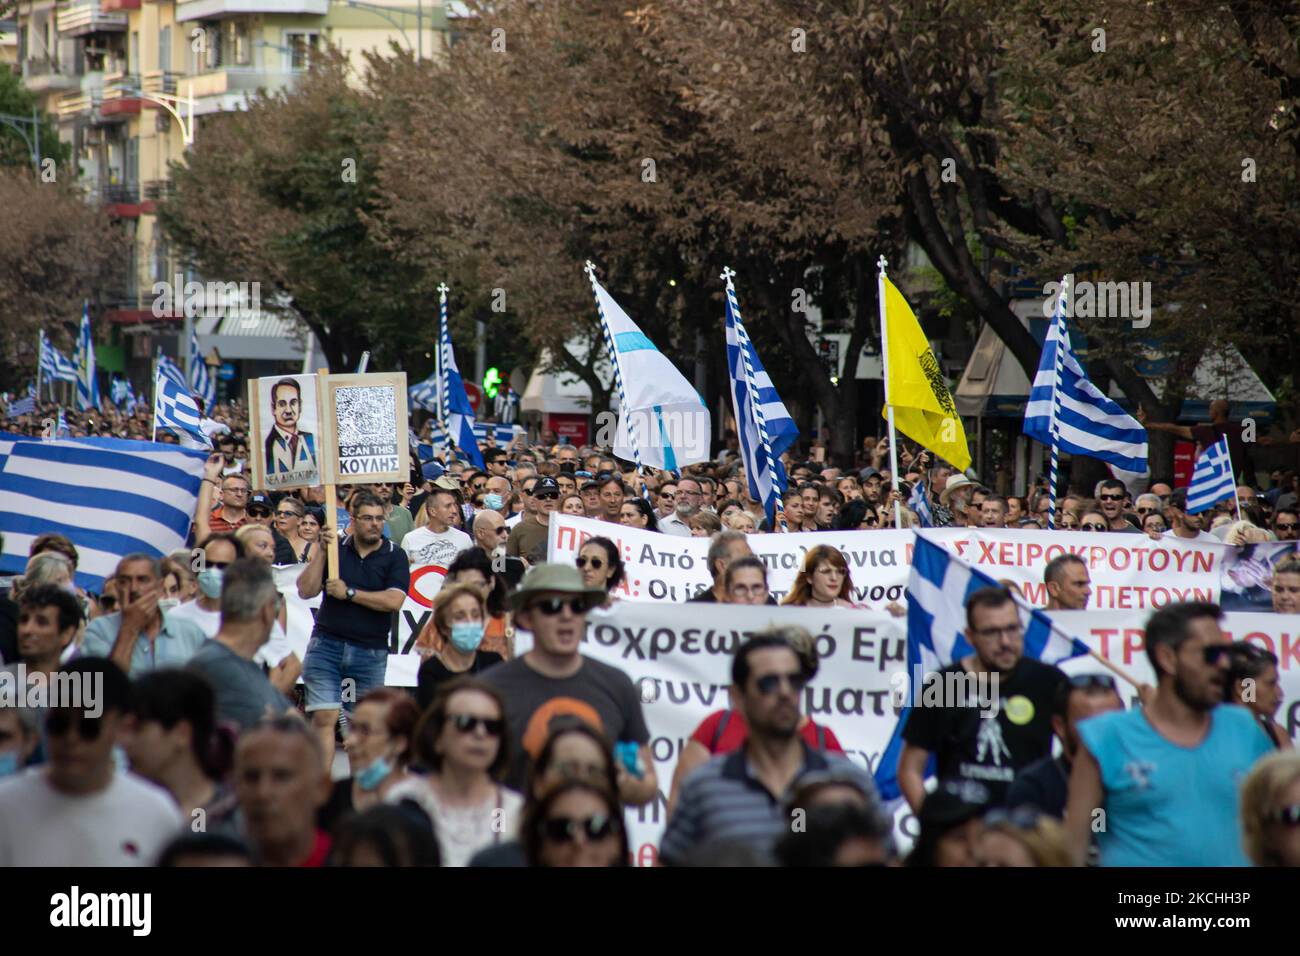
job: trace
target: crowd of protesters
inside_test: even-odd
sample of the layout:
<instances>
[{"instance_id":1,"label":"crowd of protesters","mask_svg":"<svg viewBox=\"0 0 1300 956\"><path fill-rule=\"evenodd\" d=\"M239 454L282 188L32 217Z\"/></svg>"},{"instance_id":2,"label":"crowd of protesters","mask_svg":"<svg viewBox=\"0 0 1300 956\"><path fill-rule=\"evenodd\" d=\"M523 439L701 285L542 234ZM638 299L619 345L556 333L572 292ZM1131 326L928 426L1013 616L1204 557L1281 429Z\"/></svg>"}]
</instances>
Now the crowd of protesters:
<instances>
[{"instance_id":1,"label":"crowd of protesters","mask_svg":"<svg viewBox=\"0 0 1300 956\"><path fill-rule=\"evenodd\" d=\"M731 663L731 707L711 713L688 738L672 780L658 780L640 696L626 672L580 653L589 615L608 613L625 572L615 524L659 534L708 537L709 586L693 602L775 604L747 534L918 527L917 486L937 527L1048 529L1137 534L1242 545L1299 540L1296 473L1275 471L1267 491L1246 486L1211 512L1188 514L1185 492L1157 479L1139 493L1110 478L1089 489L1062 488L1054 504L1040 485L1024 497L1004 494L900 444L895 490L887 441L869 439L850 468L786 457L789 487L774 522L751 496L733 435L715 460L676 472L638 471L601 449L563 443L550 434L481 448L485 468L413 455L409 481L359 485L271 492L250 485L247 421L235 403L215 407L206 423L214 445L201 482L191 549L166 557L125 555L97 595L76 588L77 546L58 534L35 539L27 568L0 601L0 660L28 683L70 678L102 683L101 715L66 705L37 709L0 702L0 865L264 865L623 866L632 861L624 810L668 798L659 861L669 865L1206 865L1300 865L1300 760L1275 716L1281 704L1277 659L1254 644L1227 642L1215 604L1172 604L1143 619L1154 682L1132 707L1109 673L1070 675L1025 655L1020 613L1007 586L982 590L966 600L968 654L945 671L999 676L1006 705L991 719L960 705L915 710L905 729L898 784L921 830L904 859L872 777L845 756L833 730L803 713L803 690L819 669L810 635L798 627L769 627L740 645ZM415 646L422 658L416 688L384 687L391 620L409 592L411 567L435 564L448 572ZM784 605L853 610L851 571L836 547L809 547ZM275 565L299 565L298 596L322 599L303 660L288 645ZM1086 563L1068 554L1048 564L1044 577L1049 609L1087 609L1091 588ZM610 523L610 534L586 539L571 566L547 563L548 526L556 511ZM99 417L66 413L68 432L149 440L149 416L111 412ZM1274 611L1300 614L1300 558L1277 563L1271 583ZM38 435L45 409L5 426ZM327 553L337 543L338 577L329 577Z\"/></svg>"}]
</instances>

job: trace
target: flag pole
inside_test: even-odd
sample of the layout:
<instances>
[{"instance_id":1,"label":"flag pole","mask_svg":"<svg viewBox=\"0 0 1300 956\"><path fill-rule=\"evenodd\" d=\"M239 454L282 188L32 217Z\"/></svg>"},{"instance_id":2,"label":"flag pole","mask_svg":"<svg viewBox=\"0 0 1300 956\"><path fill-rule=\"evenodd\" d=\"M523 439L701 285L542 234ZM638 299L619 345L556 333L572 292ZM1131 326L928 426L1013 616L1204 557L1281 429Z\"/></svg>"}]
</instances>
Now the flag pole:
<instances>
[{"instance_id":1,"label":"flag pole","mask_svg":"<svg viewBox=\"0 0 1300 956\"><path fill-rule=\"evenodd\" d=\"M1068 272L1062 279L1061 288L1058 296L1056 313L1053 319L1053 326L1057 332L1054 374L1051 399L1049 484L1048 489L1049 499L1048 530L1056 530L1056 507L1059 461L1059 436L1058 389L1063 370L1064 341L1068 334L1065 327L1065 312L1070 276Z\"/></svg>"},{"instance_id":2,"label":"flag pole","mask_svg":"<svg viewBox=\"0 0 1300 956\"><path fill-rule=\"evenodd\" d=\"M607 320L599 296L595 274L595 263L587 259L584 268L591 284L601 324L604 339L613 371L616 388L620 399L620 417L626 415L629 440L632 446L638 479L641 485L641 497L649 497L643 474L643 466L639 446L636 439L636 431L634 419L627 407L626 397L617 354Z\"/></svg>"},{"instance_id":3,"label":"flag pole","mask_svg":"<svg viewBox=\"0 0 1300 956\"><path fill-rule=\"evenodd\" d=\"M443 281L437 288L440 295L439 344L437 355L438 383L437 418L443 437L441 450L445 460L450 465L453 440L448 423L448 417L446 408L449 385L447 378L449 373L450 359L448 353L450 349L448 323L448 311L447 294L450 287Z\"/></svg>"},{"instance_id":4,"label":"flag pole","mask_svg":"<svg viewBox=\"0 0 1300 956\"><path fill-rule=\"evenodd\" d=\"M1240 523L1243 519L1241 511L1240 499L1236 492L1237 482L1235 471L1232 461L1230 447L1230 443L1225 432L1221 439L1224 444L1233 486L1233 499L1236 507L1237 519Z\"/></svg>"},{"instance_id":5,"label":"flag pole","mask_svg":"<svg viewBox=\"0 0 1300 956\"><path fill-rule=\"evenodd\" d=\"M45 353L43 327L38 330L38 359L36 377L36 396L39 401L42 379L41 373L42 371L43 358Z\"/></svg>"},{"instance_id":6,"label":"flag pole","mask_svg":"<svg viewBox=\"0 0 1300 956\"><path fill-rule=\"evenodd\" d=\"M887 261L882 254L878 259L878 297L881 328L882 378L883 394L888 422L892 490L895 494L894 507L895 525L896 529L902 529L901 512L901 505L897 498L899 487L895 425L893 408L889 401L888 383L889 379L889 359L887 330L885 281Z\"/></svg>"},{"instance_id":7,"label":"flag pole","mask_svg":"<svg viewBox=\"0 0 1300 956\"><path fill-rule=\"evenodd\" d=\"M760 442L768 464L769 477L774 497L774 509L772 517L772 529L776 530L776 515L783 512L783 500L778 481L778 476L764 417L756 393L756 381L750 351L750 342L742 320L733 281L735 273L730 267L725 267L720 276L726 284L726 294L733 317L745 374L747 395L753 417L759 433Z\"/></svg>"}]
</instances>

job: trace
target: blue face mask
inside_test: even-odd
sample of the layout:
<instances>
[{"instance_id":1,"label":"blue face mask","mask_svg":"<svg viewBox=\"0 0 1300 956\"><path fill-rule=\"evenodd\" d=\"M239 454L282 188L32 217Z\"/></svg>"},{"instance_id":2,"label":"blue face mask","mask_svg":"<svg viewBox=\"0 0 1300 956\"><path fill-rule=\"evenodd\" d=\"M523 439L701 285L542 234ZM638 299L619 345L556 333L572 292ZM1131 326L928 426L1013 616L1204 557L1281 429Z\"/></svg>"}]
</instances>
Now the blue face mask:
<instances>
[{"instance_id":1,"label":"blue face mask","mask_svg":"<svg viewBox=\"0 0 1300 956\"><path fill-rule=\"evenodd\" d=\"M201 569L196 576L198 586L201 592L208 598L214 600L220 598L222 586L223 569L213 567Z\"/></svg>"},{"instance_id":2,"label":"blue face mask","mask_svg":"<svg viewBox=\"0 0 1300 956\"><path fill-rule=\"evenodd\" d=\"M363 791L372 791L379 787L386 778L391 774L393 767L387 758L381 757L355 774L355 780Z\"/></svg>"},{"instance_id":3,"label":"blue face mask","mask_svg":"<svg viewBox=\"0 0 1300 956\"><path fill-rule=\"evenodd\" d=\"M476 651L480 645L484 634L484 625L480 622L466 622L462 623L453 623L450 636L451 642L455 648L463 653L468 653Z\"/></svg>"},{"instance_id":4,"label":"blue face mask","mask_svg":"<svg viewBox=\"0 0 1300 956\"><path fill-rule=\"evenodd\" d=\"M17 774L20 769L17 750L0 753L0 778L11 776Z\"/></svg>"},{"instance_id":5,"label":"blue face mask","mask_svg":"<svg viewBox=\"0 0 1300 956\"><path fill-rule=\"evenodd\" d=\"M485 508L489 510L500 510L504 504L504 500L501 495L493 493L489 493L484 496L483 503Z\"/></svg>"}]
</instances>

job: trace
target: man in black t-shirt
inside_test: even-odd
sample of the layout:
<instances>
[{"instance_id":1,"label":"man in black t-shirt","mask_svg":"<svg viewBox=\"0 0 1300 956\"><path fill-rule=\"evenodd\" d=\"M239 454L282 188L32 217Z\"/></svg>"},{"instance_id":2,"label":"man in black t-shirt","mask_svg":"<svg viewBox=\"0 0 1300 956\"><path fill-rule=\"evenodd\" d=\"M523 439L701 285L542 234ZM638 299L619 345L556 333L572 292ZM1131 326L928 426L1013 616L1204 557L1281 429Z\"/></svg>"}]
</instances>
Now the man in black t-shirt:
<instances>
[{"instance_id":1,"label":"man in black t-shirt","mask_svg":"<svg viewBox=\"0 0 1300 956\"><path fill-rule=\"evenodd\" d=\"M1050 753L1052 736L1051 715L1056 692L1066 676L1056 667L1023 656L1024 637L1018 607L1005 587L992 587L973 592L966 603L967 625L965 638L975 652L928 676L919 700L915 700L903 732L904 746L898 765L899 785L914 812L918 812L925 795L924 774L931 755L935 758L938 779L959 778L977 780L988 788L995 803L1001 803L1018 770ZM962 689L971 687L972 679L979 692L961 694Z\"/></svg>"},{"instance_id":2,"label":"man in black t-shirt","mask_svg":"<svg viewBox=\"0 0 1300 956\"><path fill-rule=\"evenodd\" d=\"M611 745L635 743L638 755L636 774L628 770L620 759L617 768L620 796L626 805L648 804L657 794L657 780L649 747L650 737L642 711L640 695L629 677L619 669L579 654L581 642L586 633L586 613L607 598L604 589L587 589L577 568L556 564L541 564L527 571L519 589L511 595L515 626L532 632L535 647L520 657L485 671L482 679L498 688L507 702L506 716L513 758L507 784L523 791L528 762L538 755L555 719L580 718L605 735Z\"/></svg>"}]
</instances>

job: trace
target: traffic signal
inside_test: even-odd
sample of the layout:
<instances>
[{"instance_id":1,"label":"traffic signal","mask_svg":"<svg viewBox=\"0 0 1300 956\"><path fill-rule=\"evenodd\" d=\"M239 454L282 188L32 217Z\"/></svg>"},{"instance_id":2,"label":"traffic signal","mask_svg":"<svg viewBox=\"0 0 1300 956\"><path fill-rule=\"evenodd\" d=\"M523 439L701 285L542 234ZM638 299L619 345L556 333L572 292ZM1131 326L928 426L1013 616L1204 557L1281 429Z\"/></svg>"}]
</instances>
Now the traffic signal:
<instances>
[{"instance_id":1,"label":"traffic signal","mask_svg":"<svg viewBox=\"0 0 1300 956\"><path fill-rule=\"evenodd\" d=\"M496 398L499 390L499 386L503 381L499 370L495 367L491 367L486 371L483 381L484 392L491 398Z\"/></svg>"}]
</instances>

